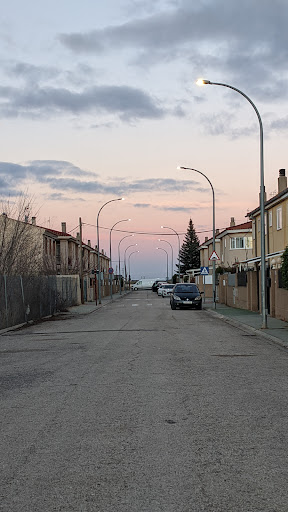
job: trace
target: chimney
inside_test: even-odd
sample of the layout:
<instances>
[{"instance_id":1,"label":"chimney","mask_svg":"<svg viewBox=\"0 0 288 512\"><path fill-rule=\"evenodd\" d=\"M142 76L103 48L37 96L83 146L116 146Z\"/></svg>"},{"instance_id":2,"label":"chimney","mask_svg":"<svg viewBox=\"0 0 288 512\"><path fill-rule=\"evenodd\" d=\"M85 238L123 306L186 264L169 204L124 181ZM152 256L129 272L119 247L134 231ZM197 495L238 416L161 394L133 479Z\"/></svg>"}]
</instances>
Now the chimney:
<instances>
[{"instance_id":1,"label":"chimney","mask_svg":"<svg viewBox=\"0 0 288 512\"><path fill-rule=\"evenodd\" d=\"M87 244L90 248L91 246L91 240L88 240L88 244Z\"/></svg>"},{"instance_id":2,"label":"chimney","mask_svg":"<svg viewBox=\"0 0 288 512\"><path fill-rule=\"evenodd\" d=\"M31 220L32 225L36 225L36 217L33 216Z\"/></svg>"},{"instance_id":3,"label":"chimney","mask_svg":"<svg viewBox=\"0 0 288 512\"><path fill-rule=\"evenodd\" d=\"M66 222L62 222L61 225L61 231L64 233L66 233L67 229L66 226Z\"/></svg>"},{"instance_id":4,"label":"chimney","mask_svg":"<svg viewBox=\"0 0 288 512\"><path fill-rule=\"evenodd\" d=\"M217 228L215 233L216 237L219 233L219 228Z\"/></svg>"},{"instance_id":5,"label":"chimney","mask_svg":"<svg viewBox=\"0 0 288 512\"><path fill-rule=\"evenodd\" d=\"M80 232L77 232L76 237L77 240L80 241Z\"/></svg>"},{"instance_id":6,"label":"chimney","mask_svg":"<svg viewBox=\"0 0 288 512\"><path fill-rule=\"evenodd\" d=\"M230 227L234 227L235 225L235 218L233 217L231 217L230 223Z\"/></svg>"},{"instance_id":7,"label":"chimney","mask_svg":"<svg viewBox=\"0 0 288 512\"><path fill-rule=\"evenodd\" d=\"M205 236L205 242L209 241L208 240L208 236Z\"/></svg>"},{"instance_id":8,"label":"chimney","mask_svg":"<svg viewBox=\"0 0 288 512\"><path fill-rule=\"evenodd\" d=\"M278 193L279 193L283 191L287 188L287 178L285 175L285 169L279 169L278 186Z\"/></svg>"}]
</instances>

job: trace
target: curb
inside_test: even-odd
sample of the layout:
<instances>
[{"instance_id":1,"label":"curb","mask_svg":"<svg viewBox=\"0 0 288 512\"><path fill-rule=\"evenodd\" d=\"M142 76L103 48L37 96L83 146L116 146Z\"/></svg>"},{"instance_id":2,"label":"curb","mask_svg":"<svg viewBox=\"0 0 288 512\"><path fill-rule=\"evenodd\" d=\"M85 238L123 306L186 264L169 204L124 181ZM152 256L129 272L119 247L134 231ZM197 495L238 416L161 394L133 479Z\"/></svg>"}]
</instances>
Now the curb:
<instances>
[{"instance_id":1,"label":"curb","mask_svg":"<svg viewBox=\"0 0 288 512\"><path fill-rule=\"evenodd\" d=\"M235 327L240 328L245 331L252 332L256 335L257 335L261 336L267 340L272 342L282 347L283 348L288 349L288 342L286 343L279 338L265 332L261 330L248 325L234 319L229 318L208 308L206 310L205 306L203 309L211 315Z\"/></svg>"}]
</instances>

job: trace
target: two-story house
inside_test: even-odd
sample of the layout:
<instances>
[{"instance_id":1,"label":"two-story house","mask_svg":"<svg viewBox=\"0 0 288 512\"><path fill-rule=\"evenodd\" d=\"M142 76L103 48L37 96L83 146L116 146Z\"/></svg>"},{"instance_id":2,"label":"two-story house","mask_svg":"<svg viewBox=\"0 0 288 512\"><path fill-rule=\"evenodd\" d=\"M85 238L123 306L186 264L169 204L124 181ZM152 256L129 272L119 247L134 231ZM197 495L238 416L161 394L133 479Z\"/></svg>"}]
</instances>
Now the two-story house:
<instances>
[{"instance_id":1,"label":"two-story house","mask_svg":"<svg viewBox=\"0 0 288 512\"><path fill-rule=\"evenodd\" d=\"M279 169L278 188L277 194L265 202L265 247L267 266L276 268L281 266L281 257L288 243L288 197L287 178L285 174L285 169ZM252 263L260 261L261 251L261 237L260 214L260 207L255 208L246 215L252 220L253 252Z\"/></svg>"},{"instance_id":2,"label":"two-story house","mask_svg":"<svg viewBox=\"0 0 288 512\"><path fill-rule=\"evenodd\" d=\"M36 217L32 217L31 222L10 218L4 214L0 216L0 274L13 275L78 275L85 280L85 296L90 300L94 300L95 278L95 271L97 267L98 252L96 247L92 248L89 239L87 244L81 242L79 232L75 238L66 231L66 222L62 222L61 231L43 227L36 224ZM102 251L100 255L100 265L102 285L108 285L109 257Z\"/></svg>"},{"instance_id":3,"label":"two-story house","mask_svg":"<svg viewBox=\"0 0 288 512\"><path fill-rule=\"evenodd\" d=\"M230 226L226 228L222 231L216 230L215 243L215 250L219 258L215 265L225 268L230 268L251 257L252 257L252 221L236 225L233 216L230 222ZM201 266L212 266L212 263L209 259L213 251L213 238L206 238L204 243L199 247L200 253L200 258Z\"/></svg>"}]
</instances>

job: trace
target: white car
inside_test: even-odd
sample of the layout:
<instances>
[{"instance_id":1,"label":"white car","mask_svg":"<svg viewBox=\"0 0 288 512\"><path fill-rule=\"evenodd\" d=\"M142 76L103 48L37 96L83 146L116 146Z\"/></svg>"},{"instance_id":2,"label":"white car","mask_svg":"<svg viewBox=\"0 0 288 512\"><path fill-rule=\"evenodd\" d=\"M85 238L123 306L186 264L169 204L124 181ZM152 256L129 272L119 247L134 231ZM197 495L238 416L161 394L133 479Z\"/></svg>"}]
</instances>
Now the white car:
<instances>
[{"instance_id":1,"label":"white car","mask_svg":"<svg viewBox=\"0 0 288 512\"><path fill-rule=\"evenodd\" d=\"M163 284L161 288L162 292L162 298L167 297L171 295L174 287L176 285L172 284L165 284L164 286Z\"/></svg>"},{"instance_id":2,"label":"white car","mask_svg":"<svg viewBox=\"0 0 288 512\"><path fill-rule=\"evenodd\" d=\"M158 283L159 287L158 285L157 293L159 297L162 297L162 289L165 284L168 284L166 283Z\"/></svg>"}]
</instances>

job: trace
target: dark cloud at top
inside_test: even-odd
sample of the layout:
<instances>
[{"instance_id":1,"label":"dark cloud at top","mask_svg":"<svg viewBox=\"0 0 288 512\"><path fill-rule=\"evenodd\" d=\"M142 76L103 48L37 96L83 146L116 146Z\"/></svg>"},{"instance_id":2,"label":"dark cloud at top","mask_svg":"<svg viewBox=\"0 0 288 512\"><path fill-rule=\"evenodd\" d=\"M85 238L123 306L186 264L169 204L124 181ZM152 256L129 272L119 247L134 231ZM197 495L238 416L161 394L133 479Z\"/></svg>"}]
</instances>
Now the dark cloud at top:
<instances>
[{"instance_id":1,"label":"dark cloud at top","mask_svg":"<svg viewBox=\"0 0 288 512\"><path fill-rule=\"evenodd\" d=\"M137 46L141 48L168 48L193 41L198 43L210 41L214 45L225 45L222 49L229 50L229 46L238 43L241 37L242 49L251 47L251 43L260 44L263 56L267 55L271 49L285 42L287 48L287 5L286 0L274 0L273 4L268 0L261 0L261 7L258 0L243 0L237 3L230 0L219 0L219 1L202 2L196 10L192 3L184 3L173 10L159 12L149 17L137 19L118 25L83 33L60 34L59 38L62 43L75 52L91 52L96 53L109 46L115 48Z\"/></svg>"},{"instance_id":2,"label":"dark cloud at top","mask_svg":"<svg viewBox=\"0 0 288 512\"><path fill-rule=\"evenodd\" d=\"M264 101L269 101L269 95L280 98L287 94L286 89L279 74L280 69L286 72L288 53L288 33L287 29L288 13L287 0L243 0L239 2L228 0L198 2L196 7L193 2L178 2L173 9L167 9L142 18L138 17L121 24L84 32L62 34L58 36L62 44L76 54L98 54L108 50L117 51L122 48L137 52L138 63L141 59L147 65L150 59L151 64L162 63L166 60L179 60L188 59L197 70L216 70L218 75L233 76L239 85L248 82L253 92ZM250 85L253 78L259 86ZM270 73L274 73L272 87Z\"/></svg>"}]
</instances>

